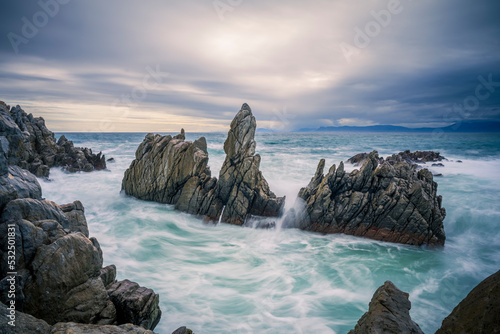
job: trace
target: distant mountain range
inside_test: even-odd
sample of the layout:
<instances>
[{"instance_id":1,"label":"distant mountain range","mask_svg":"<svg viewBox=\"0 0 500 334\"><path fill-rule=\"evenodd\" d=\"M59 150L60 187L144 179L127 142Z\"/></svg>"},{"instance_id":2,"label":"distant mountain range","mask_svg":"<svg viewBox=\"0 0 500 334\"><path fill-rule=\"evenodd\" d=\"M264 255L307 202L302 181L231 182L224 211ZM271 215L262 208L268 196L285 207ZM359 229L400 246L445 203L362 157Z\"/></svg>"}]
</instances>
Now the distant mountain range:
<instances>
[{"instance_id":1,"label":"distant mountain range","mask_svg":"<svg viewBox=\"0 0 500 334\"><path fill-rule=\"evenodd\" d=\"M401 126L385 125L363 126L351 126L329 127L321 127L316 129L312 128L304 128L293 131L296 132L402 132L423 133L427 133L437 131L441 131L447 133L459 133L496 132L500 132L500 122L468 121L470 122L463 122L440 128L410 128ZM272 131L262 131L267 129L262 129L260 132L274 132Z\"/></svg>"}]
</instances>

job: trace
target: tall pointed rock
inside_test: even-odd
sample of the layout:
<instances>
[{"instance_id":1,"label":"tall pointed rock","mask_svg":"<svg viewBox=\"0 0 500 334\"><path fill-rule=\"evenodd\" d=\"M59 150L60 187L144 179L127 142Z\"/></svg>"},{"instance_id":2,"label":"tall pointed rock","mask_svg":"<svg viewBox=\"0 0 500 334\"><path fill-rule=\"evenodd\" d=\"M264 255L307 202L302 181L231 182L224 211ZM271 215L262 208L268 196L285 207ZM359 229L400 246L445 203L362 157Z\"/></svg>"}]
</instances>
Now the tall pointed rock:
<instances>
[{"instance_id":1,"label":"tall pointed rock","mask_svg":"<svg viewBox=\"0 0 500 334\"><path fill-rule=\"evenodd\" d=\"M261 155L255 155L256 143L254 139L256 128L256 121L248 104L244 103L232 122L224 145L224 149L227 156L221 169L216 191L217 196L226 207L223 212L222 221L242 226L249 215L266 216L278 216L284 203L284 198L278 198L270 189L260 170Z\"/></svg>"}]
</instances>

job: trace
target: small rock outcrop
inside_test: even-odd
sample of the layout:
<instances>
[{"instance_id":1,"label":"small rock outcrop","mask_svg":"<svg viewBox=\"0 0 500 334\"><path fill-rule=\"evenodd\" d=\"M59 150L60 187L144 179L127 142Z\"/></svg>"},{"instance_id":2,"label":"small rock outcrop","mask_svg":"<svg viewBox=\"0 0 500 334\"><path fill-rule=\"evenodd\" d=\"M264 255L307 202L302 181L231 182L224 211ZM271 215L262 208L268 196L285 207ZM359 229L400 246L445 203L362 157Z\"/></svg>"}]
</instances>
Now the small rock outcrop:
<instances>
[{"instance_id":1,"label":"small rock outcrop","mask_svg":"<svg viewBox=\"0 0 500 334\"><path fill-rule=\"evenodd\" d=\"M386 161L380 165L377 151L372 151L365 160L361 168L350 173L345 172L343 162L340 163L338 169L334 164L324 176L325 159L321 160L314 176L308 186L300 190L298 197L306 202L303 212L290 214L285 220L285 226L325 233L344 233L384 241L415 245L444 245L445 237L443 222L445 211L441 206L442 198L436 194L437 185L433 180L432 174L425 168L417 172L415 166L404 161L392 164Z\"/></svg>"},{"instance_id":2,"label":"small rock outcrop","mask_svg":"<svg viewBox=\"0 0 500 334\"><path fill-rule=\"evenodd\" d=\"M100 153L94 154L91 149L74 147L72 142L61 136L57 142L54 135L45 125L44 119L40 117L35 118L32 114L28 114L19 106L9 108L4 102L0 101L0 145L6 154L9 165L16 165L29 171L39 177L47 177L51 167L61 167L69 172L101 170L106 168L106 163L105 156Z\"/></svg>"},{"instance_id":3,"label":"small rock outcrop","mask_svg":"<svg viewBox=\"0 0 500 334\"><path fill-rule=\"evenodd\" d=\"M259 169L261 158L255 154L255 138L256 122L249 106L245 103L232 122L224 146L226 157L218 179L212 177L208 164L208 154L206 141L204 136L193 142L185 141L184 129L176 137L148 134L136 151L136 158L125 173L122 183L122 189L126 194L145 200L150 200L175 205L176 209L192 214L204 216L211 220L241 225L251 216L266 216L277 217L284 203L284 198L278 198L270 190L268 184Z\"/></svg>"},{"instance_id":4,"label":"small rock outcrop","mask_svg":"<svg viewBox=\"0 0 500 334\"><path fill-rule=\"evenodd\" d=\"M386 281L383 285L376 290L370 302L368 311L360 319L353 330L347 334L393 334L397 333L412 334L424 334L418 325L412 321L409 312L411 308L411 304L408 298L408 293L403 292L396 287L392 282Z\"/></svg>"},{"instance_id":5,"label":"small rock outcrop","mask_svg":"<svg viewBox=\"0 0 500 334\"><path fill-rule=\"evenodd\" d=\"M469 293L466 298L461 301L448 317L444 319L442 326L435 334L461 334L476 333L481 334L500 333L500 270L484 280Z\"/></svg>"}]
</instances>

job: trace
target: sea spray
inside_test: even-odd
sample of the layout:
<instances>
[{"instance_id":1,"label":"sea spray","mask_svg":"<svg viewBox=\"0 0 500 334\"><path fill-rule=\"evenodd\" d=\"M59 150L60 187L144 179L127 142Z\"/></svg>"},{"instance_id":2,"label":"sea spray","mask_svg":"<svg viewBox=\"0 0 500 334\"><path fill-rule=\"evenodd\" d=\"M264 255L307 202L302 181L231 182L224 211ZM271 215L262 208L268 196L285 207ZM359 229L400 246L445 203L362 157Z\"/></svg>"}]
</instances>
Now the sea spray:
<instances>
[{"instance_id":1,"label":"sea spray","mask_svg":"<svg viewBox=\"0 0 500 334\"><path fill-rule=\"evenodd\" d=\"M345 161L354 154L376 149L382 157L405 149L438 151L453 162L443 162L446 167L429 167L432 171L442 173L444 177L436 178L447 214L444 224L448 239L442 250L429 250L374 241L342 235L324 235L285 228L272 230L242 228L226 224L208 225L197 217L175 211L172 206L137 200L120 193L123 172L134 158L135 150L146 134L65 134L78 145L103 150L107 157L114 157L116 162L108 165L108 172L67 174L57 169L51 171L52 183L42 179L43 196L62 204L78 199L84 204L91 235L98 239L103 249L105 266L114 262L118 268L118 279L127 278L154 289L160 296L160 304L165 315L156 329L159 333L170 333L182 323L199 333L238 332L278 333L316 331L322 333L347 333L364 312L375 289L389 279L404 291L410 292L412 318L428 333L435 332L444 318L475 285L500 268L500 232L497 227L500 214L498 195L500 188L500 135L469 135L445 136L438 143L429 136L410 134L258 134L257 152L262 156L261 170L278 196L287 195L285 213L289 205L293 206L299 189L308 184L320 158L327 158L326 165ZM211 171L216 176L224 158L223 142L227 134L204 134L208 140ZM187 131L188 141L202 136Z\"/></svg>"}]
</instances>

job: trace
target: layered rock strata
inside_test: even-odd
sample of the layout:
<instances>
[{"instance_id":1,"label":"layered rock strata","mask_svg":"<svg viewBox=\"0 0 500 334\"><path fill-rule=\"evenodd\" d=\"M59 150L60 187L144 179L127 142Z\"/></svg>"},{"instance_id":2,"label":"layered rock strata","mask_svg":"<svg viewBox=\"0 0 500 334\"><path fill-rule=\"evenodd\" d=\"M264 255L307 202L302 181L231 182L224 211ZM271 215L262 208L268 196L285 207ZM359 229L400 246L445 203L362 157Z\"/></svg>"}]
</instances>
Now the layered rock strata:
<instances>
[{"instance_id":1,"label":"layered rock strata","mask_svg":"<svg viewBox=\"0 0 500 334\"><path fill-rule=\"evenodd\" d=\"M70 172L82 171L89 172L95 170L106 169L106 163L105 156L100 153L94 154L91 149L76 147L62 135L57 142L53 133L45 125L44 119L40 117L35 117L31 114L26 114L26 112L18 106L10 108L4 102L0 101L0 145L7 156L8 165L16 165L29 171L39 177L47 177L51 167L61 167Z\"/></svg>"},{"instance_id":2,"label":"layered rock strata","mask_svg":"<svg viewBox=\"0 0 500 334\"><path fill-rule=\"evenodd\" d=\"M208 154L206 140L202 137L194 142L186 141L184 131L174 137L148 134L137 150L135 159L125 173L122 183L122 189L127 194L141 199L156 201L162 203L174 204L176 209L189 213L204 216L210 219L238 225L243 225L248 218L255 216L277 217L284 203L284 198L279 198L270 190L267 182L260 171L261 156L255 154L255 139L256 121L248 104L244 104L231 123L227 139L224 144L224 149L227 156L222 167L218 180L212 176L208 164Z\"/></svg>"},{"instance_id":3,"label":"layered rock strata","mask_svg":"<svg viewBox=\"0 0 500 334\"><path fill-rule=\"evenodd\" d=\"M444 245L445 239L443 224L445 209L441 207L442 198L436 194L437 186L431 173L426 169L416 170L415 166L405 161L394 163L386 162L379 164L378 152L374 151L367 156L361 168L350 173L345 172L343 162L340 163L338 168L334 165L324 175L325 159L321 160L314 176L308 186L300 190L298 197L306 203L303 211L291 215L285 219L285 226L326 233L344 233L384 241L415 245Z\"/></svg>"}]
</instances>

